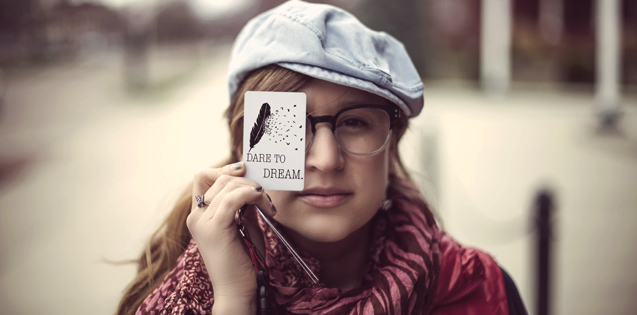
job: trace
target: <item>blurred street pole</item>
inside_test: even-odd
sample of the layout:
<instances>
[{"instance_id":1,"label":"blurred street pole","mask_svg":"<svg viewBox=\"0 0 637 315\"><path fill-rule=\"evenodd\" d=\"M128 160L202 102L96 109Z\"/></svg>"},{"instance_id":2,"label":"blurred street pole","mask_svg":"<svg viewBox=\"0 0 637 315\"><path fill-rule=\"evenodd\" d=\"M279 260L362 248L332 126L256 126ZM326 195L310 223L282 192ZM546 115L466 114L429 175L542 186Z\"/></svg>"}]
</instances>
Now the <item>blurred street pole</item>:
<instances>
[{"instance_id":1,"label":"blurred street pole","mask_svg":"<svg viewBox=\"0 0 637 315\"><path fill-rule=\"evenodd\" d=\"M538 261L537 262L537 315L546 315L550 314L551 272L550 274L551 258L551 240L553 232L551 219L554 205L552 194L549 190L541 190L536 197L536 218L538 235L537 252Z\"/></svg>"},{"instance_id":2,"label":"blurred street pole","mask_svg":"<svg viewBox=\"0 0 637 315\"><path fill-rule=\"evenodd\" d=\"M510 52L511 42L511 37L512 11L511 0L483 0L481 12L481 36L480 59L480 75L482 88L488 94L496 96L503 96L508 91L511 78L511 56Z\"/></svg>"},{"instance_id":3,"label":"blurred street pole","mask_svg":"<svg viewBox=\"0 0 637 315\"><path fill-rule=\"evenodd\" d=\"M597 0L595 9L596 19L596 33L597 37L596 44L596 95L597 113L603 128L615 128L620 114L620 42L620 0Z\"/></svg>"}]
</instances>

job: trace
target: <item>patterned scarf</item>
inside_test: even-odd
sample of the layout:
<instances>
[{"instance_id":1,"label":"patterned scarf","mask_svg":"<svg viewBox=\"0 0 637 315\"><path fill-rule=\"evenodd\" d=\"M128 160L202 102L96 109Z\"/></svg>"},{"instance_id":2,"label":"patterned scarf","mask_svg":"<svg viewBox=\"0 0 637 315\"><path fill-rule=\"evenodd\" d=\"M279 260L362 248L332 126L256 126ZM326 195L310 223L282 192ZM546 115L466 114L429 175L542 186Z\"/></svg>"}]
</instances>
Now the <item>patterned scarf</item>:
<instances>
[{"instance_id":1,"label":"patterned scarf","mask_svg":"<svg viewBox=\"0 0 637 315\"><path fill-rule=\"evenodd\" d=\"M440 261L440 231L435 224L433 217L403 198L394 199L394 206L388 211L380 211L373 220L373 238L362 287L346 290L326 287L323 282L313 284L288 251L264 222L260 222L266 241L266 262L270 275L270 293L274 314L426 314L431 307ZM210 314L213 302L212 285L195 242L192 239L187 249L179 258L176 266L163 281L144 301L137 311L137 315L178 314ZM320 275L320 262L299 250L299 253L315 274Z\"/></svg>"}]
</instances>

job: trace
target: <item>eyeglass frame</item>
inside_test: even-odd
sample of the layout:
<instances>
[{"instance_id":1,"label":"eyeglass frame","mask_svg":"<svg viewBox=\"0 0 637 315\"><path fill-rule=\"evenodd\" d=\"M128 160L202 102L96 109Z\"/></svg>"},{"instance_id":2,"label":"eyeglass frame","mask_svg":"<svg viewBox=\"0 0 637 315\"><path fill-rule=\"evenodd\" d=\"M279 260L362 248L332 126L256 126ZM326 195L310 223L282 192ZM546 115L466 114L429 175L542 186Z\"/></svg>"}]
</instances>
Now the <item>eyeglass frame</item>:
<instances>
[{"instance_id":1,"label":"eyeglass frame","mask_svg":"<svg viewBox=\"0 0 637 315\"><path fill-rule=\"evenodd\" d=\"M321 123L330 123L332 133L339 147L341 148L349 154L363 156L376 154L386 147L389 139L390 139L394 123L398 121L401 115L400 109L396 106L368 104L362 104L360 105L356 105L342 109L333 115L312 116L311 114L307 114L306 117L309 121L311 126L311 132L312 132L310 141L306 146L305 150L307 151L313 143L314 137L316 133L316 124ZM369 153L354 153L345 148L340 142L335 133L336 129L336 123L340 114L346 111L361 108L371 108L380 109L386 112L389 118L389 131L384 143L380 148Z\"/></svg>"}]
</instances>

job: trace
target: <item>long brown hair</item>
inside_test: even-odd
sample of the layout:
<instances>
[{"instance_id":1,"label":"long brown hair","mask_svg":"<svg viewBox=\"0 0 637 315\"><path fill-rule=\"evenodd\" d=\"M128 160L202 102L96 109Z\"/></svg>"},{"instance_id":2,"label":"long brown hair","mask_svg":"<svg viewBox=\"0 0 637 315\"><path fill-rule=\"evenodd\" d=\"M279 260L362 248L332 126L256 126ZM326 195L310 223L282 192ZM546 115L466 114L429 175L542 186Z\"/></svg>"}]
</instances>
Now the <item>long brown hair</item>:
<instances>
[{"instance_id":1,"label":"long brown hair","mask_svg":"<svg viewBox=\"0 0 637 315\"><path fill-rule=\"evenodd\" d=\"M152 236L138 261L138 273L127 289L117 309L117 315L133 315L146 297L161 283L166 275L175 267L177 259L184 251L190 241L191 236L186 225L186 219L192 209L192 183L181 196L172 211L160 227ZM249 91L297 91L302 89L311 82L312 78L275 65L271 65L251 72L232 99L225 114L228 121L231 138L231 155L223 165L239 161L243 137L243 114L244 92ZM389 183L386 194L390 198L399 194L408 198L412 202L421 207L429 217L433 218L428 206L424 199L403 165L399 155L397 146L408 126L407 117L403 117L393 126L392 137L389 148L390 152Z\"/></svg>"}]
</instances>

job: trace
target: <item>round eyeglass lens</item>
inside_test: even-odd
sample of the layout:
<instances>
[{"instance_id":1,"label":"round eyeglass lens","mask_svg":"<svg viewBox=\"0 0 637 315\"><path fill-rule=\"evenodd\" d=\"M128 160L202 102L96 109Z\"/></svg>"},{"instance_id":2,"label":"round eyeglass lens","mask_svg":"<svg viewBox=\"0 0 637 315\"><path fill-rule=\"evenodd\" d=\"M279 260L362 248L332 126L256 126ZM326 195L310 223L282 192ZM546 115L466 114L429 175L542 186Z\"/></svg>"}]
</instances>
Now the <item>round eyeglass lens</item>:
<instances>
[{"instance_id":1,"label":"round eyeglass lens","mask_svg":"<svg viewBox=\"0 0 637 315\"><path fill-rule=\"evenodd\" d=\"M381 109L364 107L346 110L340 113L334 127L334 136L341 147L349 153L359 155L372 154L381 149L386 145L390 132L390 118L387 112ZM306 120L306 132L305 143L306 151L312 145L314 136L312 132L312 123L308 116Z\"/></svg>"},{"instance_id":2,"label":"round eyeglass lens","mask_svg":"<svg viewBox=\"0 0 637 315\"><path fill-rule=\"evenodd\" d=\"M355 154L366 154L373 153L384 146L388 138L390 130L390 118L387 112L381 109L373 108L357 108L342 112L339 116L335 128L335 137L342 147L349 152Z\"/></svg>"}]
</instances>

